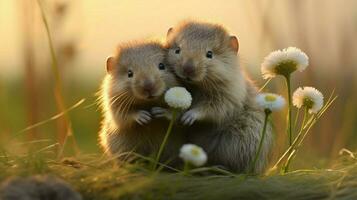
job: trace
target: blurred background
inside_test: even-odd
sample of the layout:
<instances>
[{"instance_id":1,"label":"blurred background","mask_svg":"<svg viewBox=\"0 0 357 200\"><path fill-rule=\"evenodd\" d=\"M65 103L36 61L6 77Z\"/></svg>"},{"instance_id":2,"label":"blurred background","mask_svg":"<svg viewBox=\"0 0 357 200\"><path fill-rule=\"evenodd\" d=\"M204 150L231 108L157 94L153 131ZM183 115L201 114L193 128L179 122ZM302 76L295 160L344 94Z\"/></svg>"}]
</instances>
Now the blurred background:
<instances>
[{"instance_id":1,"label":"blurred background","mask_svg":"<svg viewBox=\"0 0 357 200\"><path fill-rule=\"evenodd\" d=\"M96 96L101 80L105 74L105 61L107 56L111 54L117 43L138 38L153 38L164 39L167 29L183 19L196 19L224 24L232 34L238 36L240 43L240 58L246 72L259 86L264 84L260 74L260 63L270 51L291 46L295 46L306 52L310 58L310 64L305 72L293 74L293 90L300 86L314 86L326 95L326 99L334 88L339 98L313 129L295 163L295 167L320 167L329 166L331 160L336 157L341 148L347 148L354 151L357 145L357 52L357 1L353 0L233 0L217 1L211 0L201 1L195 0L167 1L153 0L149 1L133 0L42 0L42 6L47 19L53 43L53 49L57 57L59 74L54 73L48 39L37 0L0 0L0 143L13 151L25 142L38 141L54 142L63 140L63 135L70 131L74 136L82 153L100 153L97 143L97 133L100 127L100 112L96 103ZM286 148L285 113L274 114L276 130L276 143L274 147L274 159ZM265 90L285 94L285 86L282 78L277 78L270 82ZM83 103L55 119L49 119L78 103L82 99L86 99ZM25 128L48 119L48 122L22 132ZM60 77L62 87L58 88L56 77Z\"/></svg>"}]
</instances>

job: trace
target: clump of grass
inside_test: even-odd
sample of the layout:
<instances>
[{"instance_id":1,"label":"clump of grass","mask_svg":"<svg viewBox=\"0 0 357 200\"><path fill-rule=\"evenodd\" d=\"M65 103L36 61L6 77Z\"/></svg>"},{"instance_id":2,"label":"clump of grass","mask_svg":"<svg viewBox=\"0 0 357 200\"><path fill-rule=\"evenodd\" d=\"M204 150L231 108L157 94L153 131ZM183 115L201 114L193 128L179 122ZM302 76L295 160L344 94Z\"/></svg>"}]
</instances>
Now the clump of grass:
<instances>
[{"instance_id":1,"label":"clump of grass","mask_svg":"<svg viewBox=\"0 0 357 200\"><path fill-rule=\"evenodd\" d=\"M199 168L191 171L190 176L184 175L180 171L172 173L164 172L159 173L153 172L149 166L143 165L140 159L137 163L131 164L125 163L119 167L112 160L99 155L84 155L74 158L64 159L60 161L50 159L54 153L49 146L41 148L47 150L33 152L19 156L12 155L4 151L0 156L0 180L13 176L28 176L36 174L50 174L58 176L68 182L88 200L97 199L105 200L118 199L328 199L353 199L357 197L355 187L357 183L357 155L347 151L336 162L332 169L297 170L282 175L252 176L246 177L246 175L220 173L216 171L207 175L212 168ZM203 172L206 176L201 176Z\"/></svg>"}]
</instances>

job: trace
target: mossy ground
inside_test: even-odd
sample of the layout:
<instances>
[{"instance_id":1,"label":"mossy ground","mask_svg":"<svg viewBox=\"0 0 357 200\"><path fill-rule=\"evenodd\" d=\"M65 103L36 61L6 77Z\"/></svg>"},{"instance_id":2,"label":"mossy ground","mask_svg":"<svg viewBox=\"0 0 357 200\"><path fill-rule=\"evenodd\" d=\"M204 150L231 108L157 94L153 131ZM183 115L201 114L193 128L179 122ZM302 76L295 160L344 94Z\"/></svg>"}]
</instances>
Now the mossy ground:
<instances>
[{"instance_id":1,"label":"mossy ground","mask_svg":"<svg viewBox=\"0 0 357 200\"><path fill-rule=\"evenodd\" d=\"M0 160L0 181L12 176L27 176L37 174L51 174L62 178L68 182L88 200L135 199L252 199L357 199L357 161L352 155L342 156L331 169L298 170L282 175L254 176L236 175L222 172L208 173L213 169L207 168L195 169L191 175L185 175L181 172L153 172L142 162L131 164L116 165L113 161L96 154L79 156L78 158L64 159L58 161L49 159L50 155L35 152L24 156L11 156L3 153Z\"/></svg>"}]
</instances>

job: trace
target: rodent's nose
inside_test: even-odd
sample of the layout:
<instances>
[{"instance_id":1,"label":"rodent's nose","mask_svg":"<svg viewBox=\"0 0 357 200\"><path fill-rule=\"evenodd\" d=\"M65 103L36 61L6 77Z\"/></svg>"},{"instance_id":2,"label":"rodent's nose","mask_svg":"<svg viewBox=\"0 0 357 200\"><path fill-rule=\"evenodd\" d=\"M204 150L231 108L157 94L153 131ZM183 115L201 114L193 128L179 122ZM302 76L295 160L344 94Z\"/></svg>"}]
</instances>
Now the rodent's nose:
<instances>
[{"instance_id":1,"label":"rodent's nose","mask_svg":"<svg viewBox=\"0 0 357 200\"><path fill-rule=\"evenodd\" d=\"M194 74L195 70L193 66L191 65L187 65L183 66L183 69L184 75L188 76L192 76Z\"/></svg>"},{"instance_id":2,"label":"rodent's nose","mask_svg":"<svg viewBox=\"0 0 357 200\"><path fill-rule=\"evenodd\" d=\"M152 81L146 80L145 80L143 84L143 88L145 92L149 93L149 95L151 95L154 89L154 83Z\"/></svg>"}]
</instances>

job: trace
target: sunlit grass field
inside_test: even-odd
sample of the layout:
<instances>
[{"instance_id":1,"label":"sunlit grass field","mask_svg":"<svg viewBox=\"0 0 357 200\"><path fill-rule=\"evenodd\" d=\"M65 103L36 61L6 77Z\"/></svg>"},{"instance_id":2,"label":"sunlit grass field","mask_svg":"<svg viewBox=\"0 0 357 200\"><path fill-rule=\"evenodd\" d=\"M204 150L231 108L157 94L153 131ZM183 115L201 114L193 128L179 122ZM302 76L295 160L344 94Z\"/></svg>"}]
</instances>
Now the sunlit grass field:
<instances>
[{"instance_id":1,"label":"sunlit grass field","mask_svg":"<svg viewBox=\"0 0 357 200\"><path fill-rule=\"evenodd\" d=\"M76 62L80 50L75 42L57 40L61 35L60 20L65 21L65 12L62 4L47 2L44 9L50 24L48 31L52 34L52 41L44 33L41 39L25 34L24 51L24 66L11 66L22 69L20 74L14 78L9 78L2 73L0 77L0 182L10 177L50 174L60 177L69 183L87 199L99 200L120 199L352 199L357 199L357 134L357 60L355 54L357 48L356 29L357 10L353 9L355 2L347 1L348 10L340 10L333 8L342 4L337 1L306 3L276 0L281 7L267 8L266 3L239 1L249 8L259 11L259 16L247 30L258 33L259 38L251 38L243 37L242 48L252 48L257 40L261 45L252 51L253 56L241 55L242 67L259 88L265 83L260 74L260 64L265 54L273 50L294 45L305 51L310 57L310 64L304 75L296 74L291 81L293 90L300 86L314 86L327 97L333 90L338 97L310 132L287 174L274 173L257 176L250 176L243 174L235 174L215 168L194 168L189 175L183 173L181 169L169 169L161 165L161 172L153 172L145 161L141 159L134 163L117 163L103 153L98 144L98 134L101 118L96 95L105 72L104 65L105 57L94 74L83 72L89 70L85 64ZM271 114L274 125L274 143L269 168L287 148L286 123L286 109L282 112ZM263 91L280 93L286 98L286 89L281 78L271 80ZM46 34L36 0L29 8L27 4L22 5L27 12L37 13L38 20L36 25ZM46 46L41 51L28 41L35 38ZM33 28L30 16L24 16L24 30ZM322 11L314 15L309 8L315 8L321 4L327 7L319 7ZM62 146L63 134L69 131L73 133ZM31 51L36 51L40 55L45 51L44 58L35 58ZM34 63L47 70L37 74ZM281 8L291 11L287 17L281 17L285 12ZM74 65L78 68L76 72L71 69ZM250 25L252 19L243 22ZM58 73L54 68L54 63L58 66ZM61 89L60 95L57 88L59 84ZM9 64L0 63L1 67ZM49 54L52 49L54 54Z\"/></svg>"}]
</instances>

